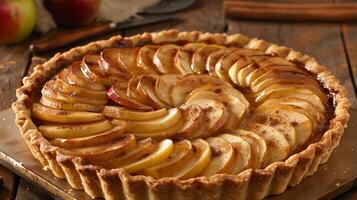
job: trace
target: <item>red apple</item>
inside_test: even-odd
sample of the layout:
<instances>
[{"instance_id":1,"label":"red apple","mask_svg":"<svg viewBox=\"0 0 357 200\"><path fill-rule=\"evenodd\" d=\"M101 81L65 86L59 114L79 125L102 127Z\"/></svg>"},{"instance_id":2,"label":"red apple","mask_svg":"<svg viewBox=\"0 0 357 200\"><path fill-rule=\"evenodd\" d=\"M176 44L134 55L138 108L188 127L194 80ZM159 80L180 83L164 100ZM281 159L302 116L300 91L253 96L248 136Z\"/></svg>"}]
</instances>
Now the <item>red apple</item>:
<instances>
[{"instance_id":1,"label":"red apple","mask_svg":"<svg viewBox=\"0 0 357 200\"><path fill-rule=\"evenodd\" d=\"M21 41L27 37L32 31L35 25L36 19L36 8L33 0L0 0L0 44L6 44L13 43Z\"/></svg>"},{"instance_id":2,"label":"red apple","mask_svg":"<svg viewBox=\"0 0 357 200\"><path fill-rule=\"evenodd\" d=\"M95 19L101 3L101 0L44 0L44 5L49 11L52 15L58 26L71 27L76 27L81 26L87 24Z\"/></svg>"}]
</instances>

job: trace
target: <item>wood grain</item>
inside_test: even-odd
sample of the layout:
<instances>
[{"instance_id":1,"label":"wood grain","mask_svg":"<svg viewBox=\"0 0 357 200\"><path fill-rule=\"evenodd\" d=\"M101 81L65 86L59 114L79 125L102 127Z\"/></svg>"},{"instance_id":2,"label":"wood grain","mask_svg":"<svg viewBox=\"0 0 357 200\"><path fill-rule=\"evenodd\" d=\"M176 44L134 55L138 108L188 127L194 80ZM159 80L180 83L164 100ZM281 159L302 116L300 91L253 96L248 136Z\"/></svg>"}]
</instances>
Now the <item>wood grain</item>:
<instances>
[{"instance_id":1,"label":"wood grain","mask_svg":"<svg viewBox=\"0 0 357 200\"><path fill-rule=\"evenodd\" d=\"M357 102L352 79L350 78L348 62L345 55L343 42L341 37L339 24L331 23L306 23L276 22L250 21L235 19L227 19L228 27L228 33L241 33L253 37L257 37L275 43L294 48L294 49L313 56L322 64L327 66L337 77L346 88L348 90L350 99L354 108L357 108Z\"/></svg>"},{"instance_id":2,"label":"wood grain","mask_svg":"<svg viewBox=\"0 0 357 200\"><path fill-rule=\"evenodd\" d=\"M19 185L19 186L15 200L30 200L28 199L35 200L44 200L50 199L52 198L48 196L43 189L37 188L39 187L34 186L23 179L21 179Z\"/></svg>"},{"instance_id":3,"label":"wood grain","mask_svg":"<svg viewBox=\"0 0 357 200\"><path fill-rule=\"evenodd\" d=\"M222 0L197 0L195 4L190 8L180 12L176 14L178 20L173 20L161 23L154 24L126 30L124 31L124 35L131 35L144 32L160 31L164 29L171 29L173 28L181 30L190 31L195 30L207 32L223 32L225 28L225 22L224 15L222 11L223 9Z\"/></svg>"}]
</instances>

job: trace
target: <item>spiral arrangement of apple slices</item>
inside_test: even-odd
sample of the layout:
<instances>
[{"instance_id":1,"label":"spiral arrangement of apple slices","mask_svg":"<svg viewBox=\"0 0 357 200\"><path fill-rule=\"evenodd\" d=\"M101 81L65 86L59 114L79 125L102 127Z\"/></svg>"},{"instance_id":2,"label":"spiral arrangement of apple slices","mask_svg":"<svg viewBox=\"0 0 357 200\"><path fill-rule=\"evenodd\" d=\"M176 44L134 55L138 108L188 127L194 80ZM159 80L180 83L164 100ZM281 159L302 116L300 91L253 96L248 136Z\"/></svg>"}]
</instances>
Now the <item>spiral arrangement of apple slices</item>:
<instances>
[{"instance_id":1,"label":"spiral arrangement of apple slices","mask_svg":"<svg viewBox=\"0 0 357 200\"><path fill-rule=\"evenodd\" d=\"M308 71L278 56L270 55L254 49L229 48L223 46L200 43L188 43L182 46L172 44L158 45L147 45L140 47L108 48L98 53L85 55L81 60L72 63L44 85L39 103L34 104L32 113L40 125L39 130L53 144L61 148L67 154L82 157L87 163L101 166L108 169L123 168L129 173L149 175L156 178L165 177L179 177L184 179L199 176L209 176L220 173L236 174L247 168L258 168L266 166L275 161L281 161L306 144L322 129L325 122L328 100L319 83Z\"/></svg>"}]
</instances>

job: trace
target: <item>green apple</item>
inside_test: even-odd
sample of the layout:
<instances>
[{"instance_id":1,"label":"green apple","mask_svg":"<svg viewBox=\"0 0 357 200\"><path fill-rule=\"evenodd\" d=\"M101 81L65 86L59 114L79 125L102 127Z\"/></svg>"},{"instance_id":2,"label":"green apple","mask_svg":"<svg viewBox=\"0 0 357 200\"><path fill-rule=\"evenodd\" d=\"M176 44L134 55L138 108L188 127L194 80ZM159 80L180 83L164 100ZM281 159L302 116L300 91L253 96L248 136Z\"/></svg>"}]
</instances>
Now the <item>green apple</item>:
<instances>
[{"instance_id":1,"label":"green apple","mask_svg":"<svg viewBox=\"0 0 357 200\"><path fill-rule=\"evenodd\" d=\"M36 8L33 0L0 0L0 44L7 44L19 42L23 40L31 33L34 28L36 20Z\"/></svg>"}]
</instances>

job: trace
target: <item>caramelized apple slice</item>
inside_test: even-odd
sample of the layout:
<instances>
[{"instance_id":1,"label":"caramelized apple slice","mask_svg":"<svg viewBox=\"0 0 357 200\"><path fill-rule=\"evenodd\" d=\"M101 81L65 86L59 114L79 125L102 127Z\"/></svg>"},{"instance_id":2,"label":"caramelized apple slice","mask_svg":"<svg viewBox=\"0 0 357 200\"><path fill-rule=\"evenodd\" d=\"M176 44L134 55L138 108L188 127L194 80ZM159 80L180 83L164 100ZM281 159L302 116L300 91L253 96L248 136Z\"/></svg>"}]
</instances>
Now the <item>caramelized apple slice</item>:
<instances>
[{"instance_id":1,"label":"caramelized apple slice","mask_svg":"<svg viewBox=\"0 0 357 200\"><path fill-rule=\"evenodd\" d=\"M170 138L176 138L176 134L179 132L183 125L183 120L179 120L177 123L165 129L149 132L133 132L133 133L136 137L137 138L153 138L157 140L165 139Z\"/></svg>"},{"instance_id":2,"label":"caramelized apple slice","mask_svg":"<svg viewBox=\"0 0 357 200\"><path fill-rule=\"evenodd\" d=\"M138 172L137 171L145 169L156 165L162 161L169 157L173 150L174 149L172 140L168 139L165 139L160 142L156 150L149 155L130 164L126 165L121 168L125 169L128 173Z\"/></svg>"},{"instance_id":3,"label":"caramelized apple slice","mask_svg":"<svg viewBox=\"0 0 357 200\"><path fill-rule=\"evenodd\" d=\"M252 158L252 151L250 146L248 142L243 139L239 136L230 134L223 134L218 136L220 137L228 142L234 147L237 152L237 158L236 163L235 163L231 172L232 174L236 174L242 171L247 168L248 168Z\"/></svg>"},{"instance_id":4,"label":"caramelized apple slice","mask_svg":"<svg viewBox=\"0 0 357 200\"><path fill-rule=\"evenodd\" d=\"M258 107L255 112L256 116L257 115L277 116L285 120L291 124L295 129L297 144L297 148L306 143L308 139L312 136L314 131L313 128L313 122L305 115L295 110L294 108L288 107L285 109L281 109L280 106L264 106L262 107Z\"/></svg>"},{"instance_id":5,"label":"caramelized apple slice","mask_svg":"<svg viewBox=\"0 0 357 200\"><path fill-rule=\"evenodd\" d=\"M250 147L252 151L251 160L249 166L252 168L260 168L261 166L265 161L266 156L267 152L267 145L264 139L258 135L250 131L242 130L243 129L239 129L237 130L232 132L232 134L240 136L242 139L249 143Z\"/></svg>"},{"instance_id":6,"label":"caramelized apple slice","mask_svg":"<svg viewBox=\"0 0 357 200\"><path fill-rule=\"evenodd\" d=\"M230 51L228 52L221 57L218 61L215 66L215 72L217 75L217 76L226 81L229 81L228 72L229 70L235 62L236 63L241 57L250 56L256 56L265 55L264 52L262 52L250 49L236 49L232 51Z\"/></svg>"},{"instance_id":7,"label":"caramelized apple slice","mask_svg":"<svg viewBox=\"0 0 357 200\"><path fill-rule=\"evenodd\" d=\"M144 71L152 74L156 74L160 73L153 62L154 55L158 49L159 47L160 46L150 45L146 45L142 47L141 47L138 53L137 62L137 66L141 68Z\"/></svg>"},{"instance_id":8,"label":"caramelized apple slice","mask_svg":"<svg viewBox=\"0 0 357 200\"><path fill-rule=\"evenodd\" d=\"M82 59L81 66L82 73L88 78L93 80L97 83L99 83L104 85L109 86L120 80L119 78L115 76L111 76L104 71L99 65L100 57L97 55L86 54Z\"/></svg>"},{"instance_id":9,"label":"caramelized apple slice","mask_svg":"<svg viewBox=\"0 0 357 200\"><path fill-rule=\"evenodd\" d=\"M70 138L66 139L60 138L56 138L49 141L54 145L64 148L72 148L87 147L97 145L118 139L122 134L123 136L125 126L123 125L121 126L116 126L110 129L103 132L101 132L97 134L85 137L75 138Z\"/></svg>"},{"instance_id":10,"label":"caramelized apple slice","mask_svg":"<svg viewBox=\"0 0 357 200\"><path fill-rule=\"evenodd\" d=\"M96 134L107 130L111 128L112 128L112 124L107 120L96 122L91 123L77 124L60 124L46 125L42 125L38 127L39 131L47 138L71 138L84 137Z\"/></svg>"},{"instance_id":11,"label":"caramelized apple slice","mask_svg":"<svg viewBox=\"0 0 357 200\"><path fill-rule=\"evenodd\" d=\"M261 76L256 80L252 82L251 86L251 90L255 93L259 92L274 84L288 84L299 85L297 84L304 85L302 84L310 85L314 85L318 87L319 87L318 83L314 80L310 78L303 74L298 74L289 72L277 71L269 71Z\"/></svg>"},{"instance_id":12,"label":"caramelized apple slice","mask_svg":"<svg viewBox=\"0 0 357 200\"><path fill-rule=\"evenodd\" d=\"M54 99L69 103L75 104L78 103L90 104L97 105L101 106L107 103L107 99L98 99L81 97L68 95L69 94L65 94L55 88L55 85L54 80L51 80L47 82L46 83L42 89L41 92L43 96Z\"/></svg>"},{"instance_id":13,"label":"caramelized apple slice","mask_svg":"<svg viewBox=\"0 0 357 200\"><path fill-rule=\"evenodd\" d=\"M269 58L259 62L258 63L261 68L267 67L275 65L284 66L295 66L294 64L287 60L281 57L275 56L273 57L269 57Z\"/></svg>"},{"instance_id":14,"label":"caramelized apple slice","mask_svg":"<svg viewBox=\"0 0 357 200\"><path fill-rule=\"evenodd\" d=\"M233 51L235 49L222 49L217 51L216 51L210 54L207 58L206 65L205 67L208 72L211 76L213 76L217 77L217 75L215 71L215 66L216 64L222 56Z\"/></svg>"},{"instance_id":15,"label":"caramelized apple slice","mask_svg":"<svg viewBox=\"0 0 357 200\"><path fill-rule=\"evenodd\" d=\"M201 139L197 139L192 142L193 147L192 149L194 154L192 159L185 166L181 166L181 168L172 176L175 177L179 177L183 179L186 179L191 178L197 176L200 172L204 170L204 169L209 163L211 159L211 153L212 155L211 149L208 143L205 141Z\"/></svg>"},{"instance_id":16,"label":"caramelized apple slice","mask_svg":"<svg viewBox=\"0 0 357 200\"><path fill-rule=\"evenodd\" d=\"M169 106L164 102L159 99L156 93L155 88L156 83L158 79L158 76L150 75L144 75L140 80L137 86L137 90L142 93L150 104L151 105L155 108L158 109L165 108L169 108Z\"/></svg>"},{"instance_id":17,"label":"caramelized apple slice","mask_svg":"<svg viewBox=\"0 0 357 200\"><path fill-rule=\"evenodd\" d=\"M194 155L191 142L187 140L181 140L183 141L175 142L174 145L173 151L169 157L161 162L157 165L144 170L143 173L154 178L171 177L184 166L192 160Z\"/></svg>"},{"instance_id":18,"label":"caramelized apple slice","mask_svg":"<svg viewBox=\"0 0 357 200\"><path fill-rule=\"evenodd\" d=\"M103 110L104 106L105 105L96 105L81 103L68 103L44 96L42 96L40 100L40 103L45 106L52 108L61 110L74 111L83 111L96 112L100 112Z\"/></svg>"},{"instance_id":19,"label":"caramelized apple slice","mask_svg":"<svg viewBox=\"0 0 357 200\"><path fill-rule=\"evenodd\" d=\"M166 74L168 75L164 75L160 76L156 82L155 89L156 94L160 100L164 102L169 105L173 105L173 103L170 96L172 88L174 87L179 79L180 76L175 74Z\"/></svg>"},{"instance_id":20,"label":"caramelized apple slice","mask_svg":"<svg viewBox=\"0 0 357 200\"><path fill-rule=\"evenodd\" d=\"M98 99L106 100L107 98L106 91L104 90L98 91L94 90L90 90L77 85L71 85L70 82L67 77L68 77L68 72L66 69L64 70L56 76L55 83L55 88L56 88L62 92L69 95L74 96Z\"/></svg>"},{"instance_id":21,"label":"caramelized apple slice","mask_svg":"<svg viewBox=\"0 0 357 200\"><path fill-rule=\"evenodd\" d=\"M105 86L101 84L97 83L92 80L85 77L81 70L81 63L80 61L76 61L71 64L69 68L68 79L72 83L85 88L92 90L100 90L98 91L106 90Z\"/></svg>"},{"instance_id":22,"label":"caramelized apple slice","mask_svg":"<svg viewBox=\"0 0 357 200\"><path fill-rule=\"evenodd\" d=\"M119 48L118 61L122 68L125 68L127 72L131 75L135 74L136 73L142 73L143 71L143 70L137 67L137 56L140 49L139 47L132 47L128 48Z\"/></svg>"},{"instance_id":23,"label":"caramelized apple slice","mask_svg":"<svg viewBox=\"0 0 357 200\"><path fill-rule=\"evenodd\" d=\"M268 149L266 161L267 162L262 165L265 166L273 162L280 161L284 159L288 156L291 149L291 148L288 142L284 136L279 132L275 129L269 126L257 123L254 123L249 125L249 129L252 131L256 133L264 139L268 145Z\"/></svg>"},{"instance_id":24,"label":"caramelized apple slice","mask_svg":"<svg viewBox=\"0 0 357 200\"><path fill-rule=\"evenodd\" d=\"M217 45L206 45L201 47L196 51L194 53L192 56L191 67L193 71L197 74L202 74L206 72L206 68L205 68L208 56L212 53L216 51L224 49L225 47Z\"/></svg>"},{"instance_id":25,"label":"caramelized apple slice","mask_svg":"<svg viewBox=\"0 0 357 200\"><path fill-rule=\"evenodd\" d=\"M121 84L122 83L117 83L111 87L108 91L108 97L114 101L115 102L126 107L134 109L143 110L152 110L153 108L151 106L145 105L133 99L128 97L126 94L126 90L127 90L126 86Z\"/></svg>"},{"instance_id":26,"label":"caramelized apple slice","mask_svg":"<svg viewBox=\"0 0 357 200\"><path fill-rule=\"evenodd\" d=\"M148 100L144 97L141 95L143 94L138 91L137 86L138 84L141 79L145 74L135 74L129 79L127 87L127 92L126 92L128 97L132 99L134 99L139 102L145 105L149 105L149 104Z\"/></svg>"},{"instance_id":27,"label":"caramelized apple slice","mask_svg":"<svg viewBox=\"0 0 357 200\"><path fill-rule=\"evenodd\" d=\"M110 142L100 144L96 146L85 147L77 148L71 148L70 150L64 149L63 150L64 153L69 155L78 156L84 159L86 162L91 163L91 161L104 161L111 158L119 155L135 147L136 142L135 140L135 136L134 136L130 134L124 134L126 135L121 135L120 137L113 141L108 141Z\"/></svg>"},{"instance_id":28,"label":"caramelized apple slice","mask_svg":"<svg viewBox=\"0 0 357 200\"><path fill-rule=\"evenodd\" d=\"M128 121L126 128L126 132L142 133L151 132L157 131L169 128L175 124L181 119L182 115L179 109L177 108L173 108L168 111L167 115L164 116L156 119L145 121Z\"/></svg>"},{"instance_id":29,"label":"caramelized apple slice","mask_svg":"<svg viewBox=\"0 0 357 200\"><path fill-rule=\"evenodd\" d=\"M178 106L182 104L189 93L193 91L196 88L205 84L218 84L223 83L222 81L218 79L208 75L185 75L177 81L175 86L172 89L171 94L171 98L174 106Z\"/></svg>"},{"instance_id":30,"label":"caramelized apple slice","mask_svg":"<svg viewBox=\"0 0 357 200\"><path fill-rule=\"evenodd\" d=\"M168 44L160 47L156 52L154 56L153 61L159 71L164 74L179 74L179 72L176 68L174 64L174 59L176 54L180 47L172 44Z\"/></svg>"},{"instance_id":31,"label":"caramelized apple slice","mask_svg":"<svg viewBox=\"0 0 357 200\"><path fill-rule=\"evenodd\" d=\"M58 122L68 123L83 122L89 122L103 120L104 116L100 113L87 112L81 111L67 111L55 109L47 107L44 106L38 103L34 103L36 104L33 104L32 113L33 114L35 118L40 119L45 121Z\"/></svg>"},{"instance_id":32,"label":"caramelized apple slice","mask_svg":"<svg viewBox=\"0 0 357 200\"><path fill-rule=\"evenodd\" d=\"M301 98L305 99L317 107L320 111L324 111L328 101L327 96L318 88L314 86L310 85L286 85L274 84L276 85L271 85L271 86L256 94L255 102L261 102L267 99L267 98L271 98L294 97Z\"/></svg>"},{"instance_id":33,"label":"caramelized apple slice","mask_svg":"<svg viewBox=\"0 0 357 200\"><path fill-rule=\"evenodd\" d=\"M205 140L209 143L212 153L212 158L208 165L206 167L200 174L202 176L211 176L216 174L225 173L230 173L232 170L234 165L235 165L237 158L237 153L236 151L230 143L221 138L217 137L212 137Z\"/></svg>"},{"instance_id":34,"label":"caramelized apple slice","mask_svg":"<svg viewBox=\"0 0 357 200\"><path fill-rule=\"evenodd\" d=\"M237 75L236 73L237 80L237 84L241 86L241 87L245 87L249 86L246 83L246 77L252 72L257 69L258 65L257 67L256 63L250 63L250 61L244 58L242 58L232 66L232 67L229 71L229 74L232 80L233 80L234 76L234 71L231 76L231 69L233 70L233 69L238 71ZM241 68L238 63L241 60L245 60L248 62L241 65L243 65ZM235 69L236 68L238 69Z\"/></svg>"},{"instance_id":35,"label":"caramelized apple slice","mask_svg":"<svg viewBox=\"0 0 357 200\"><path fill-rule=\"evenodd\" d=\"M99 65L103 70L109 74L126 80L129 79L129 74L126 68L119 63L118 60L120 50L117 48L107 48L101 51Z\"/></svg>"},{"instance_id":36,"label":"caramelized apple slice","mask_svg":"<svg viewBox=\"0 0 357 200\"><path fill-rule=\"evenodd\" d=\"M201 43L189 43L185 45L178 50L174 60L176 68L180 71L180 73L184 75L187 74L193 74L194 72L191 68L191 63L194 52L205 45Z\"/></svg>"},{"instance_id":37,"label":"caramelized apple slice","mask_svg":"<svg viewBox=\"0 0 357 200\"><path fill-rule=\"evenodd\" d=\"M291 146L291 151L292 151L296 148L297 144L297 142L295 130L292 124L289 123L289 122L282 118L277 116L271 116L259 115L255 117L254 117L249 120L251 122L256 122L265 125L269 126L280 132L285 138L289 144L290 148Z\"/></svg>"},{"instance_id":38,"label":"caramelized apple slice","mask_svg":"<svg viewBox=\"0 0 357 200\"><path fill-rule=\"evenodd\" d=\"M226 123L229 116L229 112L224 104L218 101L210 99L202 98L199 96L192 95L185 104L188 105L196 105L206 111L206 118L205 122L209 125L208 126L207 134L211 135L215 133L222 128L225 123Z\"/></svg>"},{"instance_id":39,"label":"caramelized apple slice","mask_svg":"<svg viewBox=\"0 0 357 200\"><path fill-rule=\"evenodd\" d=\"M162 117L168 113L167 109L164 108L159 110L153 111L148 111L144 112L128 110L128 109L122 107L112 106L105 106L103 112L104 115L108 117L117 119L126 120L130 120L143 121L156 119L160 117Z\"/></svg>"},{"instance_id":40,"label":"caramelized apple slice","mask_svg":"<svg viewBox=\"0 0 357 200\"><path fill-rule=\"evenodd\" d=\"M138 141L137 142L134 148L133 148L128 151L124 152L117 156L106 160L104 161L93 162L93 164L96 164L104 167L107 169L119 168L123 166L131 164L138 160L139 160L149 155L154 152L157 148L158 144L153 140L150 138L147 139Z\"/></svg>"},{"instance_id":41,"label":"caramelized apple slice","mask_svg":"<svg viewBox=\"0 0 357 200\"><path fill-rule=\"evenodd\" d=\"M175 136L175 138L186 138L194 133L203 125L205 117L205 113L204 112L199 106L192 105L190 106L181 106L180 109L182 113L183 122L183 126L180 127L180 129Z\"/></svg>"}]
</instances>

